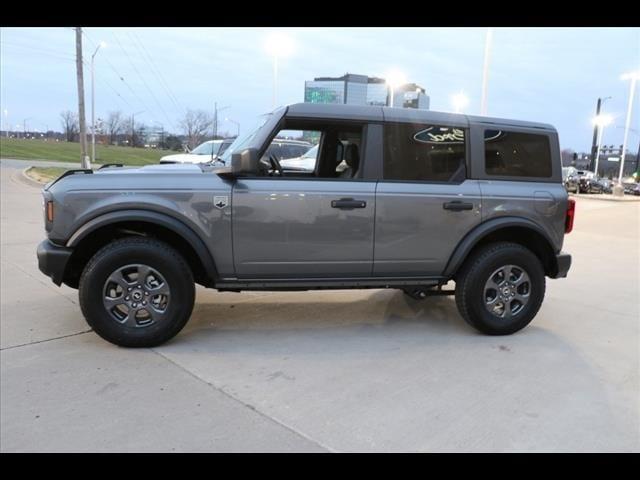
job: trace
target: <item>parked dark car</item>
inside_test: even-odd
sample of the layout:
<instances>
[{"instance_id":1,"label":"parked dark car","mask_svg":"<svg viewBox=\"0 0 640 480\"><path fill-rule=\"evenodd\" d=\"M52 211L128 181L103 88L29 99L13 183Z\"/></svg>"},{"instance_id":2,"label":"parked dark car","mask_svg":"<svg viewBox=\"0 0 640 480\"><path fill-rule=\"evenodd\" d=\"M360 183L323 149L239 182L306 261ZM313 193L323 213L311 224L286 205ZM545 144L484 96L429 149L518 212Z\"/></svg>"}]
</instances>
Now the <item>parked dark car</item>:
<instances>
[{"instance_id":1,"label":"parked dark car","mask_svg":"<svg viewBox=\"0 0 640 480\"><path fill-rule=\"evenodd\" d=\"M597 176L593 172L589 171L578 171L579 179L578 178L579 190L580 193L603 193L604 189L603 185L599 180Z\"/></svg>"},{"instance_id":2,"label":"parked dark car","mask_svg":"<svg viewBox=\"0 0 640 480\"><path fill-rule=\"evenodd\" d=\"M614 183L612 180L605 178L599 178L598 181L602 186L603 188L603 193L610 194L612 193L612 191Z\"/></svg>"},{"instance_id":3,"label":"parked dark car","mask_svg":"<svg viewBox=\"0 0 640 480\"><path fill-rule=\"evenodd\" d=\"M624 190L624 194L637 195L639 194L637 193L636 193L638 188L638 184L634 182L633 183L629 182L624 182L623 185Z\"/></svg>"},{"instance_id":4,"label":"parked dark car","mask_svg":"<svg viewBox=\"0 0 640 480\"><path fill-rule=\"evenodd\" d=\"M640 183L638 183L633 190L633 195L638 196L640 196Z\"/></svg>"}]
</instances>

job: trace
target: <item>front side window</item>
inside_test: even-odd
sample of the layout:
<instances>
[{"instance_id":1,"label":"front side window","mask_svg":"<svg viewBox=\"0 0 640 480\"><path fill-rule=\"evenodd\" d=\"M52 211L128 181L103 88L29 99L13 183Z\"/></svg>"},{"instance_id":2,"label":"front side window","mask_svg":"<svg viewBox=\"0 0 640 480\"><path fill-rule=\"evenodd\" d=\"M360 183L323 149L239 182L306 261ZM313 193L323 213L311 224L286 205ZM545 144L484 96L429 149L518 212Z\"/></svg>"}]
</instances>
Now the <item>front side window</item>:
<instances>
[{"instance_id":1,"label":"front side window","mask_svg":"<svg viewBox=\"0 0 640 480\"><path fill-rule=\"evenodd\" d=\"M282 107L273 112L259 117L256 127L245 134L236 138L226 150L222 152L219 160L226 165L230 165L233 153L240 152L245 148L251 147L256 148L262 144L270 134L280 120L284 115L286 108Z\"/></svg>"},{"instance_id":2,"label":"front side window","mask_svg":"<svg viewBox=\"0 0 640 480\"><path fill-rule=\"evenodd\" d=\"M485 154L485 170L487 175L522 177L535 177L546 178L552 176L552 168L550 144L548 136L544 135L498 130L485 130L484 136Z\"/></svg>"},{"instance_id":3,"label":"front side window","mask_svg":"<svg viewBox=\"0 0 640 480\"><path fill-rule=\"evenodd\" d=\"M465 138L465 130L460 128L431 125L421 125L401 123L385 125L384 132L385 141L384 170L384 178L390 180L445 182L459 183L465 179L465 159L466 155Z\"/></svg>"},{"instance_id":4,"label":"front side window","mask_svg":"<svg viewBox=\"0 0 640 480\"><path fill-rule=\"evenodd\" d=\"M362 177L362 165L361 160L363 129L363 125L329 124L319 119L317 122L303 121L301 125L293 120L280 130L270 144L260 162L262 175L296 178L307 178L311 177L344 180L350 180ZM282 172L274 171L274 163L270 156L276 156ZM313 145L309 140L318 139L320 143Z\"/></svg>"}]
</instances>

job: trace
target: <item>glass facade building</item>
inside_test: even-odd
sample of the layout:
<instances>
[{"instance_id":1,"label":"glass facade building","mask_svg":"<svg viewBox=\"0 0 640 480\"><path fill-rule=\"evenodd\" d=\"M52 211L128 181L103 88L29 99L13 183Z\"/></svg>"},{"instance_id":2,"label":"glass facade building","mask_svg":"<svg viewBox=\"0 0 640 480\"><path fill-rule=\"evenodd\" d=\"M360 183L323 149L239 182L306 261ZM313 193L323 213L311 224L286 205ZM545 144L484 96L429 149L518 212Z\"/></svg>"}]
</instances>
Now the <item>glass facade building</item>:
<instances>
[{"instance_id":1,"label":"glass facade building","mask_svg":"<svg viewBox=\"0 0 640 480\"><path fill-rule=\"evenodd\" d=\"M304 101L308 103L318 103L364 105L385 106L389 103L389 90L385 80L386 79L346 73L343 77L320 77L305 82ZM429 98L426 94L424 88L412 83L395 88L393 107L429 109Z\"/></svg>"},{"instance_id":2,"label":"glass facade building","mask_svg":"<svg viewBox=\"0 0 640 480\"><path fill-rule=\"evenodd\" d=\"M397 87L394 91L393 107L406 108L429 109L430 100L429 96L425 94L425 89L414 83L408 83Z\"/></svg>"},{"instance_id":3,"label":"glass facade building","mask_svg":"<svg viewBox=\"0 0 640 480\"><path fill-rule=\"evenodd\" d=\"M326 103L360 105L386 105L388 93L385 80L380 78L370 77L364 75L346 74L344 76L335 78L329 77L319 77L305 83L304 101L310 103Z\"/></svg>"}]
</instances>

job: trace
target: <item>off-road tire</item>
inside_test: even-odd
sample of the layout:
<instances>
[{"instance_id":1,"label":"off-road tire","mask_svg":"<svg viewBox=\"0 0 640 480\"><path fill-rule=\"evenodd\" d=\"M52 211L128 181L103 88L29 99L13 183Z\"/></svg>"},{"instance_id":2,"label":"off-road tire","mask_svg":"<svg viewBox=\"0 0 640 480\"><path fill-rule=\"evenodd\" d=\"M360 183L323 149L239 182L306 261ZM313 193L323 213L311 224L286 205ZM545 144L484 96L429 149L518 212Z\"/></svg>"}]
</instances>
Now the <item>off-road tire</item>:
<instances>
[{"instance_id":1,"label":"off-road tire","mask_svg":"<svg viewBox=\"0 0 640 480\"><path fill-rule=\"evenodd\" d=\"M112 343L124 347L151 347L160 345L177 335L189 319L193 308L195 297L195 287L192 272L184 258L173 248L167 244L154 238L142 237L129 237L113 241L98 251L90 260L85 267L79 281L79 295L80 307L87 322L99 336ZM163 320L146 326L127 326L115 320L103 303L103 297L107 280L117 270L130 264L142 264L150 267L162 276L169 288L169 299L163 314Z\"/></svg>"},{"instance_id":2,"label":"off-road tire","mask_svg":"<svg viewBox=\"0 0 640 480\"><path fill-rule=\"evenodd\" d=\"M481 332L490 335L507 335L519 331L530 323L537 313L543 300L545 292L545 275L543 267L537 256L528 249L519 244L508 242L495 242L482 247L472 254L465 262L456 277L456 288L455 292L456 302L459 312L466 322ZM528 275L530 282L530 289L528 301L521 310L510 319L501 318L487 310L485 306L485 285L492 273L504 265L513 265L525 271Z\"/></svg>"}]
</instances>

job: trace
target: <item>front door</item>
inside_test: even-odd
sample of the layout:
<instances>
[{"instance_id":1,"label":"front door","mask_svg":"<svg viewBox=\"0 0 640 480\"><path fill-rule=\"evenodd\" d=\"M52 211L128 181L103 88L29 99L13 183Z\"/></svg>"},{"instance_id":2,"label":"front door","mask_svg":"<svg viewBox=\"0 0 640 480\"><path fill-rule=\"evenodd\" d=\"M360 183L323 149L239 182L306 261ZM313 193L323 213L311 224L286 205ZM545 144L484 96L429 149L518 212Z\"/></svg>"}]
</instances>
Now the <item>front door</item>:
<instances>
[{"instance_id":1,"label":"front door","mask_svg":"<svg viewBox=\"0 0 640 480\"><path fill-rule=\"evenodd\" d=\"M235 270L238 278L339 277L350 277L371 276L372 272L376 182L336 179L258 178L237 179L232 192L233 246Z\"/></svg>"}]
</instances>

